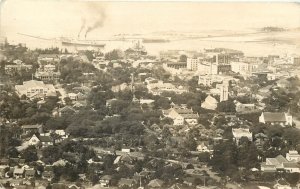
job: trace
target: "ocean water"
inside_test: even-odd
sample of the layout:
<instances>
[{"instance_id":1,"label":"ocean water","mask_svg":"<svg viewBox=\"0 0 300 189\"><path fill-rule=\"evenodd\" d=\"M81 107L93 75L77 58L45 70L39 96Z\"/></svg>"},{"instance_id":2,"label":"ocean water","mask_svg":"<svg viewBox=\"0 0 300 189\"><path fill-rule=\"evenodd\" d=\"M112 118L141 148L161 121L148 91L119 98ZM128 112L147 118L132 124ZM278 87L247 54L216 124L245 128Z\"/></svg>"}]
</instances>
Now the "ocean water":
<instances>
[{"instance_id":1,"label":"ocean water","mask_svg":"<svg viewBox=\"0 0 300 189\"><path fill-rule=\"evenodd\" d=\"M149 54L154 55L158 55L160 51L171 50L195 50L200 51L206 48L228 48L233 49L240 50L244 52L246 56L256 56L279 55L288 55L293 54L300 55L300 32L283 32L285 33L273 34L261 34L245 36L227 37L208 38L190 39L174 40L169 42L163 43L144 43L144 45ZM21 43L25 43L27 47L31 49L40 48L58 47L63 49L67 48L71 52L82 49L67 46L63 46L59 38L55 39L51 39L47 40L18 35L19 36L14 36L12 40L8 36L8 42L14 44ZM133 45L133 41L102 41L98 43L105 43L106 45L104 49L98 49L105 52L109 51L113 49L118 49L125 50ZM84 47L91 50L94 48Z\"/></svg>"}]
</instances>

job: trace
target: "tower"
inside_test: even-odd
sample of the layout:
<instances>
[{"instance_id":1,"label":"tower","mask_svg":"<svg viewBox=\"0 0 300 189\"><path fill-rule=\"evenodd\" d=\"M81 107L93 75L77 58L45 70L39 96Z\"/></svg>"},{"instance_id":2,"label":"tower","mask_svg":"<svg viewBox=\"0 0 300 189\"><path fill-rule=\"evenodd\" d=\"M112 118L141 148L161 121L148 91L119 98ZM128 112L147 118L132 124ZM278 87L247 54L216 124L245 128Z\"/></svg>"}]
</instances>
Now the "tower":
<instances>
[{"instance_id":1,"label":"tower","mask_svg":"<svg viewBox=\"0 0 300 189\"><path fill-rule=\"evenodd\" d=\"M134 76L132 72L131 77L131 91L133 95L133 97L132 101L134 102L138 102L139 101L135 96L134 83Z\"/></svg>"},{"instance_id":2,"label":"tower","mask_svg":"<svg viewBox=\"0 0 300 189\"><path fill-rule=\"evenodd\" d=\"M220 102L225 101L229 100L228 99L229 93L229 87L228 82L224 81L226 82L223 81L223 83L220 87Z\"/></svg>"}]
</instances>

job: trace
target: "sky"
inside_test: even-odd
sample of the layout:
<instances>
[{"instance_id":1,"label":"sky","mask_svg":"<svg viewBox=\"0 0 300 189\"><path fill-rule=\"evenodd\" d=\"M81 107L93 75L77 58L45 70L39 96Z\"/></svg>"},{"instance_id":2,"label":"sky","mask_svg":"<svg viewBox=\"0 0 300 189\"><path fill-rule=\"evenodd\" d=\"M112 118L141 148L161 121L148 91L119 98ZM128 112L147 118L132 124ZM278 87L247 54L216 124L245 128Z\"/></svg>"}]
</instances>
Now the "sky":
<instances>
[{"instance_id":1,"label":"sky","mask_svg":"<svg viewBox=\"0 0 300 189\"><path fill-rule=\"evenodd\" d=\"M88 34L89 37L109 36L110 35L124 33L146 33L162 31L197 32L205 30L237 30L237 31L260 28L267 26L273 26L289 28L293 28L300 27L300 3L254 3L236 2L232 3L216 2L212 3L204 2L121 2L107 2L64 0L6 0L1 6L1 32L7 36L14 35L18 32L28 34L49 37L72 36L77 36L84 21L86 27L94 26L96 21L100 19L101 23L101 27L97 27Z\"/></svg>"}]
</instances>

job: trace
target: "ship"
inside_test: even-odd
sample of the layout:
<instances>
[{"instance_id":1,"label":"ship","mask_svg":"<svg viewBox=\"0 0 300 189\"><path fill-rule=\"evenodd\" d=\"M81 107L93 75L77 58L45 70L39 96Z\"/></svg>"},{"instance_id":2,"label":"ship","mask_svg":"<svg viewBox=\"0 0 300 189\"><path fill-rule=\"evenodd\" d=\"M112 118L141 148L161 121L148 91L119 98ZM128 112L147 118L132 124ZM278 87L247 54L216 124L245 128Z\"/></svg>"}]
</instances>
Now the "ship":
<instances>
[{"instance_id":1,"label":"ship","mask_svg":"<svg viewBox=\"0 0 300 189\"><path fill-rule=\"evenodd\" d=\"M150 38L145 38L141 41L144 43L166 43L170 42L170 40L164 39L152 38L154 39Z\"/></svg>"},{"instance_id":2,"label":"ship","mask_svg":"<svg viewBox=\"0 0 300 189\"><path fill-rule=\"evenodd\" d=\"M61 41L62 45L66 46L70 46L85 47L93 47L104 48L105 46L105 44L103 43L98 43L94 41L80 40L76 40L62 39Z\"/></svg>"}]
</instances>

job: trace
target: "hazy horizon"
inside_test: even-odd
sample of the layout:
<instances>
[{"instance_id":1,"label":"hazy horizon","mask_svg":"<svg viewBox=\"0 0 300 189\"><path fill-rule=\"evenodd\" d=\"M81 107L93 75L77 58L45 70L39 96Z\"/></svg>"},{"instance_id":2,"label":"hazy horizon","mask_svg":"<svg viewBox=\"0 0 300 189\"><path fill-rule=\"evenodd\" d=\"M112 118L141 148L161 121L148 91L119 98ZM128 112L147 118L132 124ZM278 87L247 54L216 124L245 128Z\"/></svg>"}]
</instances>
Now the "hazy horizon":
<instances>
[{"instance_id":1,"label":"hazy horizon","mask_svg":"<svg viewBox=\"0 0 300 189\"><path fill-rule=\"evenodd\" d=\"M61 0L45 0L41 1L35 0L10 0L4 2L1 8L2 24L2 31L7 37L12 37L18 33L23 33L48 37L73 36L77 35L85 19L87 26L94 26L95 22L98 18L102 19L99 27L94 28L88 35L88 38L99 38L99 36L109 36L122 33L148 33L162 31L195 32L211 30L233 30L238 31L255 29L267 26L271 26L289 28L296 28L300 27L300 5L297 3L283 3L271 2L273 3L234 2L230 3L220 2L207 3L203 2L97 2Z\"/></svg>"}]
</instances>

